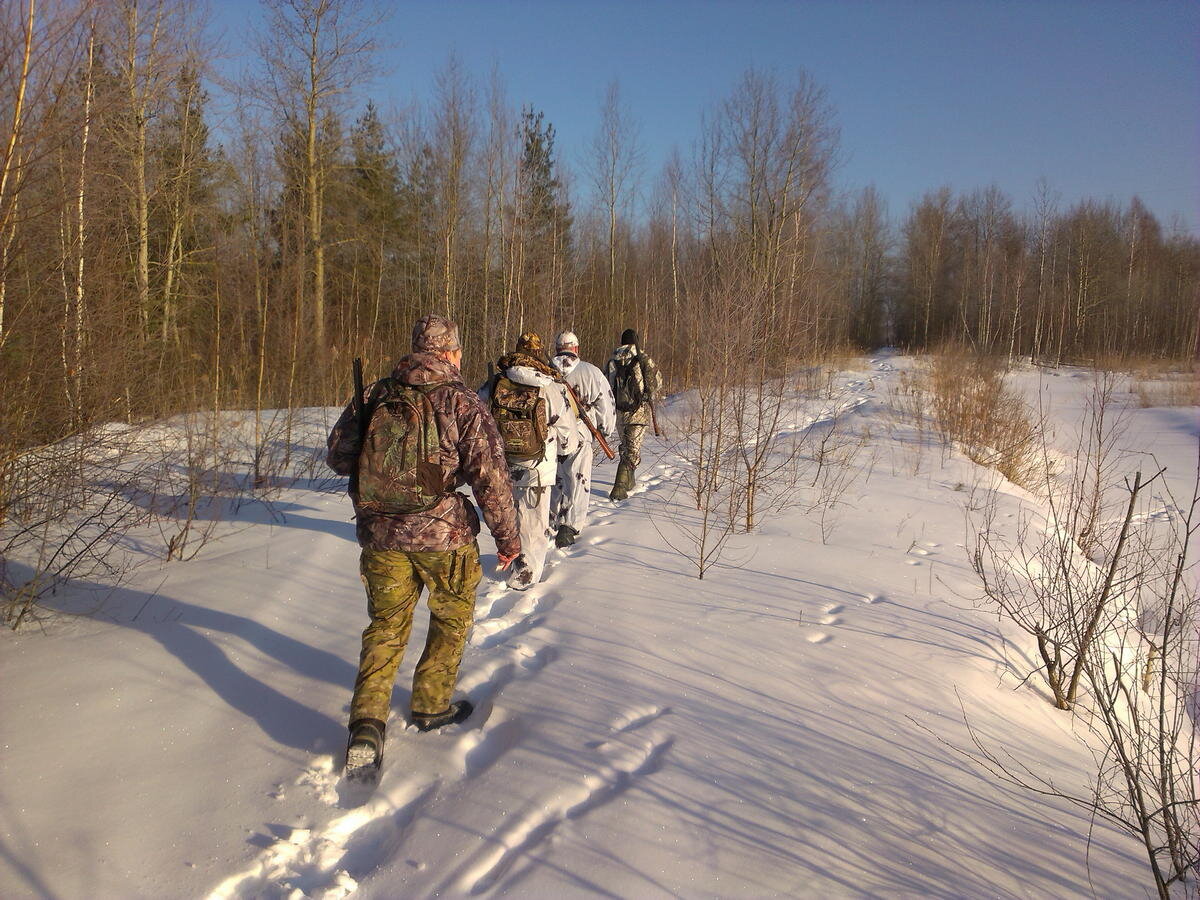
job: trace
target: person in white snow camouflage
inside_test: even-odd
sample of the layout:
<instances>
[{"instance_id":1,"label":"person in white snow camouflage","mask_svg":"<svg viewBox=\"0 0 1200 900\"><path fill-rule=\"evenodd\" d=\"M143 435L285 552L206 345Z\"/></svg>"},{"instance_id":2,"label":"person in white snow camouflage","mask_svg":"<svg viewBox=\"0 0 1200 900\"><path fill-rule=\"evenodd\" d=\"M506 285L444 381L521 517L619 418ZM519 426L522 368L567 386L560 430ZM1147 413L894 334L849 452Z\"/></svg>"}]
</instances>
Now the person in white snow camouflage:
<instances>
[{"instance_id":1,"label":"person in white snow camouflage","mask_svg":"<svg viewBox=\"0 0 1200 900\"><path fill-rule=\"evenodd\" d=\"M653 360L639 349L637 331L627 328L621 335L621 342L606 365L605 372L613 389L620 434L620 460L610 497L614 502L626 499L634 485L635 471L640 464L641 448L646 427L653 422L653 404L661 390L661 376Z\"/></svg>"},{"instance_id":2,"label":"person in white snow camouflage","mask_svg":"<svg viewBox=\"0 0 1200 900\"><path fill-rule=\"evenodd\" d=\"M551 528L555 533L555 546L564 547L572 545L585 526L590 502L590 484L594 453L592 434L580 419L579 426L579 448L575 453L559 454L557 476L551 498ZM614 400L611 386L601 369L579 358L579 339L571 330L558 334L555 343L555 355L550 361L575 392L578 400L594 426L602 435L611 436L615 434L616 421Z\"/></svg>"},{"instance_id":3,"label":"person in white snow camouflage","mask_svg":"<svg viewBox=\"0 0 1200 900\"><path fill-rule=\"evenodd\" d=\"M497 370L480 391L480 395L490 407L504 441L516 510L522 551L507 579L509 588L524 590L540 581L550 543L550 502L559 456L575 454L580 447L579 424L574 405L556 370L543 361L544 348L540 336L527 331L519 339L516 351L498 359Z\"/></svg>"}]
</instances>

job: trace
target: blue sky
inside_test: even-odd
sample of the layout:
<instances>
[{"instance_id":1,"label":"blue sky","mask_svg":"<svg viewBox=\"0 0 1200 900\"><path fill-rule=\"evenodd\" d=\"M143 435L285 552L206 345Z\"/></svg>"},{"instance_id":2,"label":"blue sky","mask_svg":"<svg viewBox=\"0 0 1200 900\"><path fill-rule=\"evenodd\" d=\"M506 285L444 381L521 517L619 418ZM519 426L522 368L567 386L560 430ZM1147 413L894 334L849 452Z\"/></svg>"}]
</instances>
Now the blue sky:
<instances>
[{"instance_id":1,"label":"blue sky","mask_svg":"<svg viewBox=\"0 0 1200 900\"><path fill-rule=\"evenodd\" d=\"M482 84L497 65L514 105L529 103L543 110L558 132L560 155L573 168L597 129L599 105L614 78L642 134L647 186L675 145L685 152L698 132L702 113L726 95L749 66L774 71L783 82L802 67L826 88L841 131L841 157L835 183L846 190L874 184L888 201L891 216L898 220L924 192L946 184L958 192L996 184L1024 208L1042 176L1067 204L1083 197L1126 201L1136 193L1168 226L1176 215L1200 235L1200 2L1099 0L992 0L848 0L842 2L611 0L607 2L449 1L391 3L392 16L380 35L388 75L364 90L384 109L428 96L434 75L453 51ZM248 47L243 38L260 17L249 0L213 0L213 22L235 67Z\"/></svg>"}]
</instances>

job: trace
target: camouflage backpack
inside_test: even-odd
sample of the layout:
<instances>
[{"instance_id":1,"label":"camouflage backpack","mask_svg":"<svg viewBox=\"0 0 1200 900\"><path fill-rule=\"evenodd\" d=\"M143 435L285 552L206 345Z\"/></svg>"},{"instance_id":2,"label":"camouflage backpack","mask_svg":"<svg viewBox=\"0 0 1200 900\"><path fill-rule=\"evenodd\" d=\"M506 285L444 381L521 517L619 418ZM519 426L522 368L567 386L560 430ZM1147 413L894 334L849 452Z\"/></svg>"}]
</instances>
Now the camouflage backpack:
<instances>
[{"instance_id":1,"label":"camouflage backpack","mask_svg":"<svg viewBox=\"0 0 1200 900\"><path fill-rule=\"evenodd\" d=\"M615 363L614 398L616 409L623 412L633 412L641 407L644 397L644 387L650 384L644 360L641 354L637 355L627 360ZM641 382L636 378L639 372L641 376Z\"/></svg>"},{"instance_id":2,"label":"camouflage backpack","mask_svg":"<svg viewBox=\"0 0 1200 900\"><path fill-rule=\"evenodd\" d=\"M547 405L538 387L519 384L498 373L493 379L491 390L491 411L503 440L506 456L511 459L532 460L541 458L545 451L545 445L549 431L548 426Z\"/></svg>"},{"instance_id":3,"label":"camouflage backpack","mask_svg":"<svg viewBox=\"0 0 1200 900\"><path fill-rule=\"evenodd\" d=\"M440 440L435 412L425 390L386 378L375 391L376 396L364 434L357 475L358 505L368 511L387 514L412 514L430 509L446 495L445 473L440 463Z\"/></svg>"}]
</instances>

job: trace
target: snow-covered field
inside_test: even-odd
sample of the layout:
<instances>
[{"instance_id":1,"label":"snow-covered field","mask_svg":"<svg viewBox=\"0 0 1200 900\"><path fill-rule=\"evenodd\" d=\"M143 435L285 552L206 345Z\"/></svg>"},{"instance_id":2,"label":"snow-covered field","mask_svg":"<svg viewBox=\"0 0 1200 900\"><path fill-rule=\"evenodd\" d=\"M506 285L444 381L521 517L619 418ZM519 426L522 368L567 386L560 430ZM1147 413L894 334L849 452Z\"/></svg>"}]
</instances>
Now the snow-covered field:
<instances>
[{"instance_id":1,"label":"snow-covered field","mask_svg":"<svg viewBox=\"0 0 1200 900\"><path fill-rule=\"evenodd\" d=\"M867 439L831 530L797 508L764 523L757 534L735 538L723 563L697 581L692 564L665 544L681 465L662 445L649 445L636 496L619 507L605 500L616 466L597 466L592 523L574 548L554 552L544 583L520 595L493 579L494 548L481 536L486 572L459 687L478 707L465 724L423 736L403 723L412 668L425 635L421 613L396 687L383 776L373 793L339 783L338 769L365 608L348 501L335 485L301 481L274 500L275 518L250 504L193 561L145 565L93 616L0 638L0 897L78 898L375 898L495 895L527 897L1143 897L1149 885L1136 841L1066 804L999 783L964 754L973 751L967 724L990 746L1005 748L1068 790L1086 791L1092 759L1070 714L1052 709L1035 680L1020 686L1031 648L974 603L980 588L967 560L964 509L984 472L901 421L889 400L906 359L881 357L839 377L847 422ZM1128 439L1156 453L1183 494L1196 467L1197 409L1131 409ZM1087 372L1028 370L1014 379L1032 399L1040 391L1066 450L1090 388ZM1016 490L1002 498L1002 516L1032 500ZM303 440L324 445L319 424Z\"/></svg>"}]
</instances>

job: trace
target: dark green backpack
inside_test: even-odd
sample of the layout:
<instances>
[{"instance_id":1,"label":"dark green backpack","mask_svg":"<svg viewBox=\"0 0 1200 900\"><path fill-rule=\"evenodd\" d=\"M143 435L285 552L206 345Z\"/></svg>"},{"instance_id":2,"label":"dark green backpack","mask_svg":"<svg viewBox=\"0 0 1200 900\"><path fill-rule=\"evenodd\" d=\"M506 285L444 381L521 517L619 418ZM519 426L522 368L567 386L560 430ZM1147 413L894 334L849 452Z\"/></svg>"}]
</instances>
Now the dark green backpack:
<instances>
[{"instance_id":1,"label":"dark green backpack","mask_svg":"<svg viewBox=\"0 0 1200 900\"><path fill-rule=\"evenodd\" d=\"M358 506L372 513L400 515L426 511L436 505L448 493L444 469L440 462L440 438L435 411L425 389L401 383L390 378L380 382L364 434L357 475Z\"/></svg>"}]
</instances>

